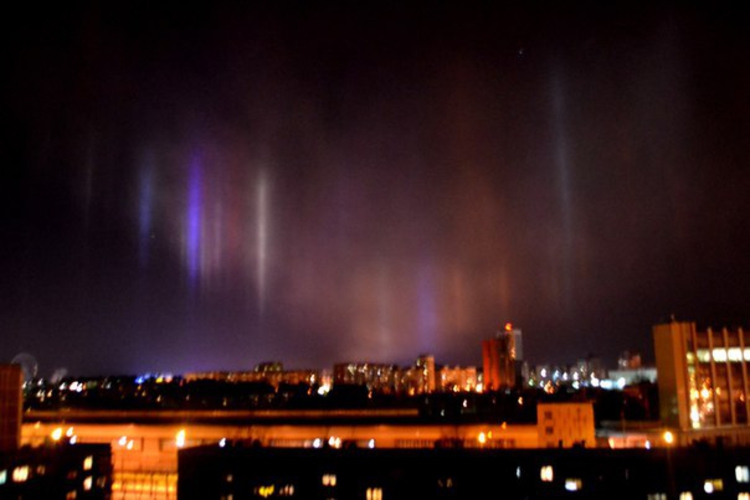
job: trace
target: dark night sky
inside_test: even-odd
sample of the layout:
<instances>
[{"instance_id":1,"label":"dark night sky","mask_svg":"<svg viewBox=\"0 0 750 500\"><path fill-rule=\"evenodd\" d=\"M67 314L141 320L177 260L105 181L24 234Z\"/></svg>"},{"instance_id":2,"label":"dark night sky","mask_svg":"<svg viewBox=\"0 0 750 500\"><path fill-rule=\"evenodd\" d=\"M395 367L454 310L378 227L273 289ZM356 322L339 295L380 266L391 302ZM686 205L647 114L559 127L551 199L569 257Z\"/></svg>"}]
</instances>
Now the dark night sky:
<instances>
[{"instance_id":1,"label":"dark night sky","mask_svg":"<svg viewBox=\"0 0 750 500\"><path fill-rule=\"evenodd\" d=\"M55 10L33 9L2 20L3 69L0 228L0 360L28 351L38 359L43 376L63 366L76 375L248 368L263 360L281 359L287 366L325 368L338 361L365 360L406 364L422 352L434 353L439 363L481 364L480 342L508 320L523 329L526 358L532 362L571 362L592 352L612 366L619 351L635 348L651 358L651 325L672 315L712 326L750 325L750 260L747 256L750 221L750 19L723 6L584 2L526 3L513 7L488 2L411 4L310 2L188 9L179 2L62 3Z\"/></svg>"}]
</instances>

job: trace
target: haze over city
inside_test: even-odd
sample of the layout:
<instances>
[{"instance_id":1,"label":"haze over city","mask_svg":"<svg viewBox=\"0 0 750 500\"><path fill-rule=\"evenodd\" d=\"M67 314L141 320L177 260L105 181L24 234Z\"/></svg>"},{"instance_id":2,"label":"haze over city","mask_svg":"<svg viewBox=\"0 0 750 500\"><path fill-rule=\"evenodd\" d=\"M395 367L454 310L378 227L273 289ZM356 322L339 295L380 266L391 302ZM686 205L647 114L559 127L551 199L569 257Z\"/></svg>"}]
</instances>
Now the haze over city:
<instances>
[{"instance_id":1,"label":"haze over city","mask_svg":"<svg viewBox=\"0 0 750 500\"><path fill-rule=\"evenodd\" d=\"M750 267L743 238L748 232L750 77L748 18L721 6L635 5L631 2L501 6L488 3L399 5L363 4L214 5L191 9L177 3L153 5L116 2L103 5L61 5L6 17L1 35L6 73L2 109L0 287L0 358L7 362L20 351L34 354L45 376L60 367L82 374L251 368L260 361L278 359L293 367L324 367L347 360L408 363L421 353L433 353L439 363L480 365L482 341L508 320L524 330L524 355L533 362L564 362L593 353L610 363L626 348L651 353L651 325L674 316L716 326L747 326Z\"/></svg>"}]
</instances>

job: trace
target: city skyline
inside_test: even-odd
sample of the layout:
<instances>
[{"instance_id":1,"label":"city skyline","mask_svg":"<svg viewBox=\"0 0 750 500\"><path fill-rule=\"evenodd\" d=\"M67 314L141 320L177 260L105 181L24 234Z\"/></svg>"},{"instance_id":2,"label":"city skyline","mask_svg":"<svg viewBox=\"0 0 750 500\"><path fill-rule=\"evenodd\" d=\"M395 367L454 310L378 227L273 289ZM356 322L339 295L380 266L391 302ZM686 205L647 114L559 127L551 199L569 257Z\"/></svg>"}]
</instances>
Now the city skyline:
<instances>
[{"instance_id":1,"label":"city skyline","mask_svg":"<svg viewBox=\"0 0 750 500\"><path fill-rule=\"evenodd\" d=\"M59 5L44 12L22 11L7 21L2 36L8 78L3 96L1 189L0 357L8 361L21 351L34 354L45 377L63 366L75 374L174 372L249 368L264 360L281 359L292 367L321 367L352 359L405 364L425 352L450 365L480 365L482 341L508 320L523 328L525 356L531 362L561 363L591 354L612 362L624 350L638 350L652 360L651 326L672 316L716 327L749 325L750 265L742 245L750 220L743 206L749 189L750 42L745 15L720 6L600 4L507 6L476 4L338 6L326 2L285 6L216 4L192 9L171 5Z\"/></svg>"}]
</instances>

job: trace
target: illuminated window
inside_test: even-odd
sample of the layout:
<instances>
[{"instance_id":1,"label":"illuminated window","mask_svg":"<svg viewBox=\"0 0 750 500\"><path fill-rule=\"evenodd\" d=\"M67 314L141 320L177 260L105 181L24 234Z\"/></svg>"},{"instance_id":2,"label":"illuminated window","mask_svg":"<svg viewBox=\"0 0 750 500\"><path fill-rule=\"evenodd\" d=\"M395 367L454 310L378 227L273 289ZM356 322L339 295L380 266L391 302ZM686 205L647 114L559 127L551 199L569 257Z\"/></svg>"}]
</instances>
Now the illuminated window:
<instances>
[{"instance_id":1,"label":"illuminated window","mask_svg":"<svg viewBox=\"0 0 750 500\"><path fill-rule=\"evenodd\" d=\"M83 464L83 470L91 470L93 466L93 456L88 456L84 459Z\"/></svg>"},{"instance_id":2,"label":"illuminated window","mask_svg":"<svg viewBox=\"0 0 750 500\"><path fill-rule=\"evenodd\" d=\"M16 467L13 471L12 476L13 482L19 483L24 482L28 479L29 475L29 466L23 465L25 466Z\"/></svg>"},{"instance_id":3,"label":"illuminated window","mask_svg":"<svg viewBox=\"0 0 750 500\"><path fill-rule=\"evenodd\" d=\"M233 475L231 474L227 474L225 478L226 482L229 483L233 482Z\"/></svg>"},{"instance_id":4,"label":"illuminated window","mask_svg":"<svg viewBox=\"0 0 750 500\"><path fill-rule=\"evenodd\" d=\"M322 483L324 486L335 487L337 483L337 478L335 474L324 474L322 477Z\"/></svg>"},{"instance_id":5,"label":"illuminated window","mask_svg":"<svg viewBox=\"0 0 750 500\"><path fill-rule=\"evenodd\" d=\"M723 480L719 478L720 479L707 479L704 483L704 490L707 494L711 494L717 492L723 491Z\"/></svg>"},{"instance_id":6,"label":"illuminated window","mask_svg":"<svg viewBox=\"0 0 750 500\"><path fill-rule=\"evenodd\" d=\"M691 492L687 491L688 492L684 492L680 493L679 500L693 500L693 496Z\"/></svg>"},{"instance_id":7,"label":"illuminated window","mask_svg":"<svg viewBox=\"0 0 750 500\"><path fill-rule=\"evenodd\" d=\"M746 483L750 482L750 471L748 466L735 466L735 476L738 483Z\"/></svg>"},{"instance_id":8,"label":"illuminated window","mask_svg":"<svg viewBox=\"0 0 750 500\"><path fill-rule=\"evenodd\" d=\"M647 495L647 500L667 500L667 496L666 493L652 493Z\"/></svg>"},{"instance_id":9,"label":"illuminated window","mask_svg":"<svg viewBox=\"0 0 750 500\"><path fill-rule=\"evenodd\" d=\"M46 471L46 469L45 465L38 465L36 468L36 474L40 476L45 475Z\"/></svg>"},{"instance_id":10,"label":"illuminated window","mask_svg":"<svg viewBox=\"0 0 750 500\"><path fill-rule=\"evenodd\" d=\"M383 499L382 488L368 488L366 491L366 500L381 500Z\"/></svg>"},{"instance_id":11,"label":"illuminated window","mask_svg":"<svg viewBox=\"0 0 750 500\"><path fill-rule=\"evenodd\" d=\"M6 483L7 479L7 470L0 470L0 485L2 485Z\"/></svg>"},{"instance_id":12,"label":"illuminated window","mask_svg":"<svg viewBox=\"0 0 750 500\"><path fill-rule=\"evenodd\" d=\"M568 478L565 482L565 489L572 492L575 491L579 491L582 487L582 483L581 479L577 478Z\"/></svg>"},{"instance_id":13,"label":"illuminated window","mask_svg":"<svg viewBox=\"0 0 750 500\"><path fill-rule=\"evenodd\" d=\"M66 495L66 500L75 500L77 497L77 492L75 490L68 492Z\"/></svg>"},{"instance_id":14,"label":"illuminated window","mask_svg":"<svg viewBox=\"0 0 750 500\"><path fill-rule=\"evenodd\" d=\"M92 489L93 483L93 478L94 477L90 476L84 479L83 484L83 488L85 491L89 491Z\"/></svg>"},{"instance_id":15,"label":"illuminated window","mask_svg":"<svg viewBox=\"0 0 750 500\"><path fill-rule=\"evenodd\" d=\"M554 478L554 476L553 467L550 465L546 465L540 468L540 479L544 482L552 482Z\"/></svg>"},{"instance_id":16,"label":"illuminated window","mask_svg":"<svg viewBox=\"0 0 750 500\"><path fill-rule=\"evenodd\" d=\"M739 493L737 497L737 500L750 500L750 493L744 492L740 493Z\"/></svg>"},{"instance_id":17,"label":"illuminated window","mask_svg":"<svg viewBox=\"0 0 750 500\"><path fill-rule=\"evenodd\" d=\"M285 485L279 489L278 496L294 496L294 486L292 485Z\"/></svg>"},{"instance_id":18,"label":"illuminated window","mask_svg":"<svg viewBox=\"0 0 750 500\"><path fill-rule=\"evenodd\" d=\"M257 496L259 496L263 498L267 498L273 496L275 491L275 486L273 485L270 485L266 486L260 486L255 488L255 492Z\"/></svg>"}]
</instances>

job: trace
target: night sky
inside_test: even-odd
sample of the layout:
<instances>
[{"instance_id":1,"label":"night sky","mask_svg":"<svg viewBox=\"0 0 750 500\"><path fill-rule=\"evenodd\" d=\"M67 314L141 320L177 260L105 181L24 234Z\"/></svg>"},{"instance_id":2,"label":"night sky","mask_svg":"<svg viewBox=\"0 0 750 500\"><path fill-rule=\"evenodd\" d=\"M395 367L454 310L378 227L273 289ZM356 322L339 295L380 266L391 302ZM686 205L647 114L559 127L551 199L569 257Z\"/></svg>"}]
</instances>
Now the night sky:
<instances>
[{"instance_id":1,"label":"night sky","mask_svg":"<svg viewBox=\"0 0 750 500\"><path fill-rule=\"evenodd\" d=\"M178 2L62 2L51 10L37 6L2 20L2 95L0 167L0 361L28 351L38 360L42 376L63 367L76 375L249 368L264 360L281 360L290 368L329 368L335 361L364 360L408 364L420 353L433 353L438 363L481 365L481 342L508 320L523 330L525 358L532 363L565 363L593 353L611 367L622 350L639 350L652 360L651 325L672 316L714 326L750 326L750 209L750 18L709 1L690 6L628 2L521 2L514 6L483 2L446 3L275 2L191 9Z\"/></svg>"}]
</instances>

